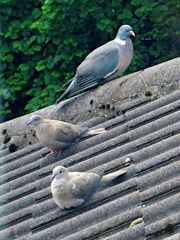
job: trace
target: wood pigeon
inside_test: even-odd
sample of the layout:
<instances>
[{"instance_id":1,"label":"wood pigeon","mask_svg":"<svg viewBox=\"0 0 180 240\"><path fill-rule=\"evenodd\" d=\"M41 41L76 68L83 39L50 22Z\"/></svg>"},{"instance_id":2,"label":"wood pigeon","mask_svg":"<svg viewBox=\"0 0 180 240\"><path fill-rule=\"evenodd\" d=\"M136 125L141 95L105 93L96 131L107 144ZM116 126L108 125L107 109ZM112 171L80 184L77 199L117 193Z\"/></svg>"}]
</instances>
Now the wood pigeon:
<instances>
[{"instance_id":1,"label":"wood pigeon","mask_svg":"<svg viewBox=\"0 0 180 240\"><path fill-rule=\"evenodd\" d=\"M130 25L124 25L119 28L117 35L114 40L110 41L98 48L91 52L85 59L78 67L75 75L71 83L66 90L60 97L56 102L57 103L66 97L72 95L77 92L89 89L97 86L103 84L108 81L114 79L123 73L128 67L131 62L133 55L133 45L130 36L136 36L132 29Z\"/></svg>"}]
</instances>

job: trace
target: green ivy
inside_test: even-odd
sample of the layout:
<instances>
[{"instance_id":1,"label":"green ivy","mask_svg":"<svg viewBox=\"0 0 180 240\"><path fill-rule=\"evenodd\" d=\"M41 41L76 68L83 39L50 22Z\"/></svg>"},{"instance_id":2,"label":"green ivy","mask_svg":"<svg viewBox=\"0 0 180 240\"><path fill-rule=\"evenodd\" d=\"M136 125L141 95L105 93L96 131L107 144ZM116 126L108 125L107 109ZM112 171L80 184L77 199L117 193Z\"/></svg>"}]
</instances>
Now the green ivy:
<instances>
[{"instance_id":1,"label":"green ivy","mask_svg":"<svg viewBox=\"0 0 180 240\"><path fill-rule=\"evenodd\" d=\"M89 52L111 39L113 39L120 25L125 24L131 25L136 33L136 37L133 41L135 50L133 61L127 73L136 71L156 64L178 56L179 52L179 35L180 37L179 24L180 2L177 0L149 1L141 0L114 0L110 1L102 0L93 1L83 0L28 0L24 1L4 0L0 0L0 7L1 25L0 32L1 38L0 63L0 99L2 103L0 110L7 120L25 113L31 112L54 103L59 95L62 87L75 73L76 68Z\"/></svg>"}]
</instances>

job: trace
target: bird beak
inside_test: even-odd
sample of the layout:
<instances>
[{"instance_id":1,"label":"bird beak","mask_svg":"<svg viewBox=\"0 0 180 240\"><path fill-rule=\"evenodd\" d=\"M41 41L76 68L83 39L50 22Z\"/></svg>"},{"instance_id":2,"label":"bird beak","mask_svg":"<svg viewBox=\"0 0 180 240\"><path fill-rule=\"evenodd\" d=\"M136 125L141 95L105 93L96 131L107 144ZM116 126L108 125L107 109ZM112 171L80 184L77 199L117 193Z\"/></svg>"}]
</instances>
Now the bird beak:
<instances>
[{"instance_id":1,"label":"bird beak","mask_svg":"<svg viewBox=\"0 0 180 240\"><path fill-rule=\"evenodd\" d=\"M30 125L31 123L31 121L28 121L26 125Z\"/></svg>"},{"instance_id":2,"label":"bird beak","mask_svg":"<svg viewBox=\"0 0 180 240\"><path fill-rule=\"evenodd\" d=\"M52 174L51 179L51 183L53 181L56 176L55 174Z\"/></svg>"},{"instance_id":3,"label":"bird beak","mask_svg":"<svg viewBox=\"0 0 180 240\"><path fill-rule=\"evenodd\" d=\"M135 37L135 33L133 31L129 31L130 35L131 36Z\"/></svg>"}]
</instances>

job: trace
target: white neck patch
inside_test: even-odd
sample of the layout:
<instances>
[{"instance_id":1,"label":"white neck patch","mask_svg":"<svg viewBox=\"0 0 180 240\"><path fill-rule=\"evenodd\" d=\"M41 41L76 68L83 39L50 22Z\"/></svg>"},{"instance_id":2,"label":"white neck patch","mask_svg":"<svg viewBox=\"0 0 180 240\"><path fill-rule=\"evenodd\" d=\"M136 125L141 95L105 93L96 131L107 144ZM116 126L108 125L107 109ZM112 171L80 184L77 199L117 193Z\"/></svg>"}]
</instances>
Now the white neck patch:
<instances>
[{"instance_id":1,"label":"white neck patch","mask_svg":"<svg viewBox=\"0 0 180 240\"><path fill-rule=\"evenodd\" d=\"M115 38L114 41L115 41L121 45L126 45L126 41L124 40L118 39L120 38Z\"/></svg>"}]
</instances>

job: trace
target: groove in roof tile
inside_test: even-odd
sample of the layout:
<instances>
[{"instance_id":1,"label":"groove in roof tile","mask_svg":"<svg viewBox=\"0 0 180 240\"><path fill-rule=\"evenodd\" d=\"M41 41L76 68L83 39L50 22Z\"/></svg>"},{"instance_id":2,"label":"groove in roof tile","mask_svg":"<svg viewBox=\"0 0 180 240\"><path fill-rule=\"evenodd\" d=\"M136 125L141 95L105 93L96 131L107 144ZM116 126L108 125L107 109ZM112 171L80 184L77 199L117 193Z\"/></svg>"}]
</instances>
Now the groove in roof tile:
<instances>
[{"instance_id":1,"label":"groove in roof tile","mask_svg":"<svg viewBox=\"0 0 180 240\"><path fill-rule=\"evenodd\" d=\"M17 238L37 240L50 238L69 239L75 235L78 240L83 239L96 240L101 238L106 239L143 239L145 223L146 229L146 235L148 239L155 239L158 233L165 237L166 226L170 224L175 231L179 225L179 217L177 213L179 208L179 176L180 138L179 127L180 113L179 109L180 105L180 90L151 102L146 98L141 98L119 107L126 113L110 120L100 119L93 119L83 124L97 124L108 129L107 134L86 139L64 152L61 159L55 158L43 165L39 164L46 158L41 158L40 154L48 151L44 148L38 151L35 145L8 155L0 160L3 164L0 171L4 176L4 184L0 188L2 194L1 203L6 205L0 207L0 211L5 214L1 218L0 225L3 229L0 236L4 239ZM94 195L91 200L81 207L75 210L60 211L51 197L49 186L50 182L49 177L53 167L58 164L66 164L70 170L89 170L103 164L108 168L107 172L111 172L129 165L127 174L115 185L103 188ZM131 220L133 211L138 209L145 222L131 228L127 227L129 223L121 218L122 215ZM81 228L78 227L77 219L81 221ZM37 153L28 154L34 149ZM131 161L126 163L127 156ZM35 170L37 166L41 166L39 170ZM104 212L104 210L108 211L107 217ZM128 131L128 127L133 130Z\"/></svg>"},{"instance_id":2,"label":"groove in roof tile","mask_svg":"<svg viewBox=\"0 0 180 240\"><path fill-rule=\"evenodd\" d=\"M152 223L147 225L145 228L145 235L147 238L148 239L153 239L159 236L160 235L162 236L163 234L166 235L169 233L170 236L180 224L180 214L178 213L177 213L169 216L168 215L164 218L160 220L157 220Z\"/></svg>"},{"instance_id":3,"label":"groove in roof tile","mask_svg":"<svg viewBox=\"0 0 180 240\"><path fill-rule=\"evenodd\" d=\"M167 198L168 193L171 193L171 195L175 194L176 192L180 190L180 179L174 179L163 182L162 184L158 184L158 185L145 191L140 194L141 195L141 199L145 205L151 203L151 204L156 202L165 197L165 194Z\"/></svg>"},{"instance_id":4,"label":"groove in roof tile","mask_svg":"<svg viewBox=\"0 0 180 240\"><path fill-rule=\"evenodd\" d=\"M30 220L26 220L27 226L24 221L22 224L23 225L18 224L15 229L16 231L16 235L19 236L23 235L24 234L24 230L22 229L26 229L26 232L30 227L33 229L36 229L36 228L40 230L42 231L43 229L46 230L46 228L49 225L51 225L51 221L49 220L48 219L46 215L45 220L45 221L42 221L42 227L38 220L34 219L34 221ZM65 213L65 211L60 212L58 208L56 212L58 215L53 214L53 211L51 214L56 224L56 218L58 221L59 217L62 222L62 215L69 212L68 209ZM135 194L134 192L132 196L128 197L129 201L131 204L132 208L134 208L134 204L136 205L138 204L138 200L136 192ZM123 211L127 208L128 208L128 204L126 200L124 204L123 202L123 206L122 210L120 208L119 211ZM99 211L100 211L101 215L105 217L106 215L103 210L103 207L98 207ZM91 212L95 210L89 210L86 214L83 210L82 213L85 218L87 213L89 217L89 211ZM118 200L114 200L114 203L120 204L123 201L120 199ZM112 214L114 214L113 212L111 213L110 208L108 208L109 204L113 204L111 202L110 203L106 203L107 209L107 210L109 209L110 212L108 213ZM14 226L13 226L9 228L9 230L10 232L14 230ZM38 228L37 227L35 228L35 223L36 221L39 226ZM66 225L66 222L70 220L68 220L63 223ZM93 212L91 215L92 219L93 217ZM74 216L74 212L73 211L69 211L72 212ZM46 226L46 221L48 223L48 225L47 224ZM60 229L63 231L63 228ZM76 221L75 219L74 217L74 221ZM34 239L35 239L34 235L33 238ZM101 217L100 214L99 217ZM80 214L79 212L77 213ZM82 215L78 215L80 216ZM34 224L34 228L33 226ZM44 225L44 229L43 227ZM48 222L49 221L49 223Z\"/></svg>"},{"instance_id":5,"label":"groove in roof tile","mask_svg":"<svg viewBox=\"0 0 180 240\"><path fill-rule=\"evenodd\" d=\"M0 237L1 235L2 240L19 239L20 236L25 236L25 239L28 239L26 238L27 234L31 233L30 226L30 224L32 220L26 219L26 220L6 229L5 229L0 232Z\"/></svg>"},{"instance_id":6,"label":"groove in roof tile","mask_svg":"<svg viewBox=\"0 0 180 240\"><path fill-rule=\"evenodd\" d=\"M19 151L9 154L1 159L0 157L0 165L4 163L8 163L22 157L26 156L28 154L38 150L42 148L42 145L39 143L37 143L32 145L19 150ZM81 124L83 126L95 127L96 124L100 124L104 122L105 120L105 118L103 117L95 117L97 118L93 118L86 122ZM44 151L44 149L42 153L46 153L47 151L48 150Z\"/></svg>"},{"instance_id":7,"label":"groove in roof tile","mask_svg":"<svg viewBox=\"0 0 180 240\"><path fill-rule=\"evenodd\" d=\"M5 217L1 219L1 226L3 222L3 226L13 221L14 223L19 217L20 216L27 215L27 209L29 209L29 213L33 214L34 219L52 210L57 207L51 198L51 200L46 200L44 204L40 204L36 201L41 197L46 196L51 193L49 187L46 189L42 191L31 194L30 196L24 197L20 200L13 203L15 204L8 204L6 208L5 206L3 209L5 211L1 213L5 215L7 214L11 214L9 216L5 216ZM123 194L128 194L130 190L131 192L136 186L136 182L131 180L125 182L124 183L113 187L109 190L107 189L99 193L95 194L94 198L91 201L91 206L93 203L94 207L96 203L100 201L100 202L109 201L108 199L110 198L114 198ZM42 218L42 221L45 221L46 217L46 216ZM64 215L63 211L62 213L62 217ZM38 218L38 222L40 223L40 221ZM30 207L33 205L33 208ZM86 203L85 206L87 205Z\"/></svg>"},{"instance_id":8,"label":"groove in roof tile","mask_svg":"<svg viewBox=\"0 0 180 240\"><path fill-rule=\"evenodd\" d=\"M164 134L168 134L169 131L169 134L172 134L174 131L174 134L179 131L180 126L178 122L177 125L176 123L173 127L172 125L167 128L166 130L161 130L163 131L167 131L167 133ZM137 136L141 136L140 134L140 130L143 134L144 136L144 132L143 128L138 128L139 131L137 133L137 129L136 131L134 130L130 131L129 134L131 139L135 139L136 136L137 139ZM3 180L6 179L4 175L3 177ZM145 128L150 130L152 128L147 128L147 127ZM11 175L14 173L10 172L10 176ZM19 165L18 167L18 172L19 170ZM13 166L16 164L11 165ZM19 161L20 163L22 162L20 161ZM152 125L151 123L150 125ZM174 130L173 128L174 126ZM135 135L135 137L133 136ZM149 140L148 142L150 142ZM135 131L135 134L134 133ZM147 132L146 133L147 135ZM31 158L32 160L32 157ZM28 159L29 161L29 158Z\"/></svg>"},{"instance_id":9,"label":"groove in roof tile","mask_svg":"<svg viewBox=\"0 0 180 240\"><path fill-rule=\"evenodd\" d=\"M144 157L144 160L142 157L143 162L136 165L138 174L144 175L144 173L155 170L161 166L162 168L165 165L171 164L173 162L177 160L179 160L180 154L180 150L179 145L178 147L171 149L173 150L165 149L166 152L163 153L159 155L153 156L155 157L151 156L151 158L147 161ZM165 142L167 143L166 147L167 146L169 142ZM134 161L136 160L134 155ZM174 163L177 165L178 165L178 163Z\"/></svg>"},{"instance_id":10,"label":"groove in roof tile","mask_svg":"<svg viewBox=\"0 0 180 240\"><path fill-rule=\"evenodd\" d=\"M177 212L178 209L179 211L180 203L179 201L180 197L180 192L178 192L171 196L154 203L155 204L148 205L148 204L142 209L143 213L143 216L145 224L148 225L154 223L154 220L159 221L163 219L172 215L176 216ZM180 215L179 217L179 222L180 220Z\"/></svg>"},{"instance_id":11,"label":"groove in roof tile","mask_svg":"<svg viewBox=\"0 0 180 240\"><path fill-rule=\"evenodd\" d=\"M106 203L99 207L94 208L91 210L82 214L78 215L78 222L76 218L70 218L63 222L62 223L60 218L61 225L57 223L59 222L53 223L53 226L48 227L48 231L46 231L46 236L44 236L43 229L38 229L42 231L40 231L34 234L33 237L34 240L40 239L43 235L44 240L48 239L49 237L53 238L58 236L62 236L64 237L75 232L78 226L81 226L81 228L85 228L89 225L94 224L98 222L106 219L113 216L123 212L127 209L129 209L129 204L131 207L131 209L136 207L134 206L138 206L139 202L137 193L135 192L130 195L130 196L122 198L119 198L108 203ZM125 199L128 199L128 203L127 200L125 203ZM44 226L46 230L47 227L48 226ZM57 220L55 221L58 221L58 217Z\"/></svg>"},{"instance_id":12,"label":"groove in roof tile","mask_svg":"<svg viewBox=\"0 0 180 240\"><path fill-rule=\"evenodd\" d=\"M41 158L44 153L47 152L47 149L43 148L45 149L38 150L37 152L29 154L26 156L21 157L16 160L12 162L7 163L4 165L0 167L0 175L5 174L21 167L25 166L25 165L33 163L39 160L39 158Z\"/></svg>"},{"instance_id":13,"label":"groove in roof tile","mask_svg":"<svg viewBox=\"0 0 180 240\"><path fill-rule=\"evenodd\" d=\"M151 125L152 125L152 124L151 123Z\"/></svg>"},{"instance_id":14,"label":"groove in roof tile","mask_svg":"<svg viewBox=\"0 0 180 240\"><path fill-rule=\"evenodd\" d=\"M77 161L75 165L69 168L74 171L78 169L79 171L88 170L93 167L103 164L128 154L132 159L136 162L133 158L134 154L140 149L139 146L137 150L136 145L140 146L139 141L142 145L143 144L147 141L145 136L142 139L131 142L122 146L118 147L106 152L81 162ZM171 149L177 146L179 146L180 138L180 134L177 134L177 135L170 137L167 139L163 140L159 139L159 140L160 141L155 143L150 146L145 146L145 147L141 149L140 156L142 160L142 155L144 158L149 158L155 155L156 155L156 150L158 155L159 154L166 150ZM67 163L68 159L66 159L66 164L69 164ZM155 137L157 137L156 134ZM60 163L61 165L61 160Z\"/></svg>"},{"instance_id":15,"label":"groove in roof tile","mask_svg":"<svg viewBox=\"0 0 180 240\"><path fill-rule=\"evenodd\" d=\"M162 183L169 179L178 177L178 176L180 173L180 161L175 162L171 162L167 161L168 164L160 168L153 169L155 170L151 172L149 172L146 174L141 175L137 175L138 177L137 179L138 185L141 191L143 191L157 184L158 183ZM170 156L172 155L168 152L167 153L157 156L157 158L161 161L163 161L165 157ZM150 162L148 161L152 160L152 162L154 158L144 161ZM154 162L154 168L156 165L154 160ZM174 152L175 154L177 149L175 149ZM179 147L178 150L180 151ZM169 158L166 159L169 160Z\"/></svg>"},{"instance_id":16,"label":"groove in roof tile","mask_svg":"<svg viewBox=\"0 0 180 240\"><path fill-rule=\"evenodd\" d=\"M121 116L118 116L109 120L107 120L107 121L100 124L96 125L97 126L93 128L97 128L104 127L106 129L110 128L114 128L115 126L122 125L126 120L124 115L119 115Z\"/></svg>"},{"instance_id":17,"label":"groove in roof tile","mask_svg":"<svg viewBox=\"0 0 180 240\"><path fill-rule=\"evenodd\" d=\"M80 124L81 126L90 127L88 128L95 127L97 125L98 125L107 121L108 120L104 117L94 117Z\"/></svg>"},{"instance_id":18,"label":"groove in roof tile","mask_svg":"<svg viewBox=\"0 0 180 240\"><path fill-rule=\"evenodd\" d=\"M132 129L137 127L141 125L144 125L148 123L153 121L177 111L180 110L180 100L177 101L172 103L157 109L152 112L149 112L134 119L128 122L128 127Z\"/></svg>"},{"instance_id":19,"label":"groove in roof tile","mask_svg":"<svg viewBox=\"0 0 180 240\"><path fill-rule=\"evenodd\" d=\"M113 133L108 132L108 134L99 136L95 136L83 141L84 144L82 145L81 143L71 147L68 151L66 151L67 153L61 155L65 156L72 155L74 149L78 152L83 150L89 147L102 142L103 141L110 139L111 137L115 135L116 136L125 132L127 129L126 125L123 125L123 126L111 131ZM26 157L21 158L16 161L16 164L13 163L15 162L10 163L7 165L1 168L0 169L1 173L12 170L24 165L25 164L29 164L29 163L34 161L41 156L46 153L47 153L47 149L43 149L36 153L34 153ZM29 152L29 148L32 148L32 146L26 148ZM47 161L52 161L52 159L47 159ZM113 124L115 122L109 121ZM101 127L104 127L104 125L101 125ZM68 155L66 154L68 153Z\"/></svg>"},{"instance_id":20,"label":"groove in roof tile","mask_svg":"<svg viewBox=\"0 0 180 240\"><path fill-rule=\"evenodd\" d=\"M6 204L10 202L14 201L27 195L31 194L36 191L36 188L34 183L27 185L25 189L24 187L17 189L19 190L12 191L3 195L3 194L1 195L0 202L1 205Z\"/></svg>"},{"instance_id":21,"label":"groove in roof tile","mask_svg":"<svg viewBox=\"0 0 180 240\"><path fill-rule=\"evenodd\" d=\"M130 101L121 105L120 106L120 110L124 113L126 113L128 111L133 111L133 110L141 107L149 103L151 99L150 97L144 96L143 97L133 100Z\"/></svg>"},{"instance_id":22,"label":"groove in roof tile","mask_svg":"<svg viewBox=\"0 0 180 240\"><path fill-rule=\"evenodd\" d=\"M175 131L174 132L179 130L179 125L178 127L179 123L177 123L176 125L175 123L174 131L173 129L170 129L174 127L173 126L169 126L167 130L168 130L171 134L171 130L173 130L172 132ZM133 135L134 135L134 130L133 130L129 132L129 135L132 136L130 137L134 139ZM136 135L135 136L139 136L139 131L138 134L136 130ZM10 172L10 176L11 175L14 173ZM3 181L5 178L5 176L3 176ZM18 173L19 171L19 165L18 167ZM143 130L142 128L139 129L142 129L141 131L143 132ZM176 126L177 129L175 129ZM20 161L19 161L20 163L22 162ZM14 163L13 166L15 165ZM147 127L146 128L147 130ZM26 174L26 171L25 172Z\"/></svg>"},{"instance_id":23,"label":"groove in roof tile","mask_svg":"<svg viewBox=\"0 0 180 240\"><path fill-rule=\"evenodd\" d=\"M177 135L169 137L169 138L163 140L158 142L152 143L152 145L145 147L141 149L140 149L132 154L130 152L129 157L130 157L134 160L132 161L137 164L138 163L145 160L156 156L162 153L173 149L177 147L179 147L180 139L180 134L177 134ZM145 162L143 163L146 167L146 164L148 169L148 163Z\"/></svg>"},{"instance_id":24,"label":"groove in roof tile","mask_svg":"<svg viewBox=\"0 0 180 240\"><path fill-rule=\"evenodd\" d=\"M31 153L31 155L33 151L36 151L40 149L41 147L42 149L42 145L38 143L34 144L25 148L19 150L13 153L9 154L6 156L0 158L0 164L1 162L0 166L2 166L4 164L9 163L13 161L17 160L22 157Z\"/></svg>"},{"instance_id":25,"label":"groove in roof tile","mask_svg":"<svg viewBox=\"0 0 180 240\"><path fill-rule=\"evenodd\" d=\"M142 216L141 209L141 207L137 207L137 208L131 210L127 212L120 214L117 215L111 218L109 218L105 220L82 230L83 229L81 229L72 235L70 235L64 238L64 240L71 240L73 237L73 240L78 240L97 239L101 239L107 237L108 234L112 235L116 233L117 231L121 231L121 228L124 228L125 222L127 226L128 225L135 219L136 219Z\"/></svg>"},{"instance_id":26,"label":"groove in roof tile","mask_svg":"<svg viewBox=\"0 0 180 240\"><path fill-rule=\"evenodd\" d=\"M5 149L0 149L0 166L1 164L3 161L2 161L6 156L10 155L10 153L8 149L9 148L3 148Z\"/></svg>"},{"instance_id":27,"label":"groove in roof tile","mask_svg":"<svg viewBox=\"0 0 180 240\"><path fill-rule=\"evenodd\" d=\"M180 111L178 111L169 115L156 120L145 125L145 127L140 126L129 131L129 133L131 141L135 140L150 133L152 133L158 131L163 128L168 127L168 125L174 127L171 125L175 124L176 126L180 123L177 122L180 121Z\"/></svg>"},{"instance_id":28,"label":"groove in roof tile","mask_svg":"<svg viewBox=\"0 0 180 240\"><path fill-rule=\"evenodd\" d=\"M180 98L180 90L177 90L170 94L160 98L151 102L146 104L146 105L141 106L136 109L129 111L125 114L127 119L130 120L134 118L136 118L145 114L150 113L155 110L163 107L174 102L178 101Z\"/></svg>"},{"instance_id":29,"label":"groove in roof tile","mask_svg":"<svg viewBox=\"0 0 180 240\"><path fill-rule=\"evenodd\" d=\"M171 236L163 238L165 240L179 240L180 238L180 233L174 234L172 235L170 232L169 235L171 235Z\"/></svg>"},{"instance_id":30,"label":"groove in roof tile","mask_svg":"<svg viewBox=\"0 0 180 240\"><path fill-rule=\"evenodd\" d=\"M134 149L137 144L136 142L140 142L147 141L146 137L142 138L137 140L131 143L118 147L107 152L101 154L95 157L89 159L85 161L80 164L78 163L75 165L76 169L82 170L86 169L87 170L91 168L90 166L94 166L93 167L97 166L97 163L101 164L103 159L103 163L107 162L108 159L111 154L111 160L120 156L121 153L121 156L128 153ZM26 175L20 179L16 179L16 181L13 181L5 184L4 188L1 188L5 191L9 191L13 186L13 188L17 188L25 184L27 184L33 181L40 179L39 175L42 170L39 170L34 173ZM170 148L172 143L173 147L177 146L175 145L179 145L179 138L180 134L176 134L178 135L173 136L158 143L154 144L155 149L159 151L163 151L161 149L165 147L167 150L167 145L169 149L169 146ZM150 146L151 150L152 150L153 146L153 145ZM153 154L153 151L152 151L147 152ZM80 154L79 152L78 157L80 157L81 153ZM66 159L66 164L69 164L67 163L68 159ZM147 147L144 149L146 150L149 148ZM101 161L98 163L98 159ZM158 144L160 146L157 148ZM74 160L74 155L73 157L73 162ZM156 135L155 133L155 137L157 137ZM70 159L72 159L71 156ZM52 165L51 168L52 170Z\"/></svg>"},{"instance_id":31,"label":"groove in roof tile","mask_svg":"<svg viewBox=\"0 0 180 240\"><path fill-rule=\"evenodd\" d=\"M130 228L128 228L121 232L119 232L103 239L104 240L133 240L137 239L138 240L143 240L145 239L145 235L144 224L142 223Z\"/></svg>"}]
</instances>

